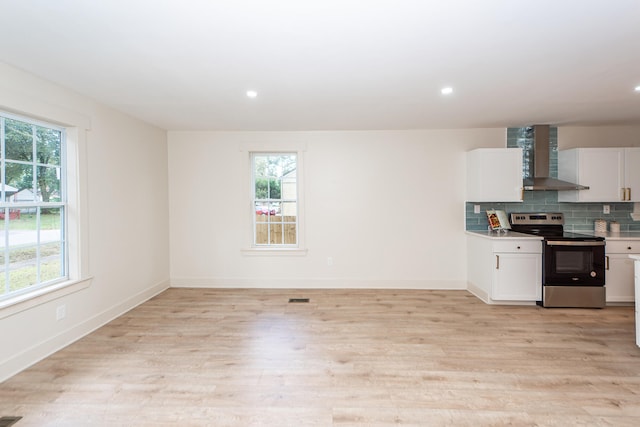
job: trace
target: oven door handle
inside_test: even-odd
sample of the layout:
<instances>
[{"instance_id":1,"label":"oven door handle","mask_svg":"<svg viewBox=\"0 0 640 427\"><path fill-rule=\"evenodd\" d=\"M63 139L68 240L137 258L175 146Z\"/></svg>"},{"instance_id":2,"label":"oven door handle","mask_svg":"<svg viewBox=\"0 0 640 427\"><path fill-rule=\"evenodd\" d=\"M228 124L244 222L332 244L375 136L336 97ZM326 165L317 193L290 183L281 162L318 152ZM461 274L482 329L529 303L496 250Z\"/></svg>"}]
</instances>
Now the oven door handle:
<instances>
[{"instance_id":1,"label":"oven door handle","mask_svg":"<svg viewBox=\"0 0 640 427\"><path fill-rule=\"evenodd\" d=\"M545 243L549 246L579 246L586 247L605 246L605 241L556 241L550 240Z\"/></svg>"}]
</instances>

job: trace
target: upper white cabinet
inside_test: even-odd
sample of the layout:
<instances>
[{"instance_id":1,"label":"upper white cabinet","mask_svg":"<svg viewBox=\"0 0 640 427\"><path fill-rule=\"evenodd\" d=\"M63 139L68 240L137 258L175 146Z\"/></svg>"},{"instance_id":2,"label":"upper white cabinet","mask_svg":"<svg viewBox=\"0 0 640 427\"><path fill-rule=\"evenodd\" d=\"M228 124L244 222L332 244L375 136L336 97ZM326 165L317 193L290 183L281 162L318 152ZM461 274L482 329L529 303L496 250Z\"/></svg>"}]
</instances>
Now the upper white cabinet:
<instances>
[{"instance_id":1,"label":"upper white cabinet","mask_svg":"<svg viewBox=\"0 0 640 427\"><path fill-rule=\"evenodd\" d=\"M483 148L467 152L467 195L466 200L472 202L523 202L522 148Z\"/></svg>"},{"instance_id":2,"label":"upper white cabinet","mask_svg":"<svg viewBox=\"0 0 640 427\"><path fill-rule=\"evenodd\" d=\"M603 202L640 201L640 148L578 148L559 151L558 156L558 175L560 179L587 186L590 190L564 191L558 192L558 202Z\"/></svg>"},{"instance_id":3,"label":"upper white cabinet","mask_svg":"<svg viewBox=\"0 0 640 427\"><path fill-rule=\"evenodd\" d=\"M628 192L627 197L628 201L636 202L640 201L640 148L625 148L625 184Z\"/></svg>"}]
</instances>

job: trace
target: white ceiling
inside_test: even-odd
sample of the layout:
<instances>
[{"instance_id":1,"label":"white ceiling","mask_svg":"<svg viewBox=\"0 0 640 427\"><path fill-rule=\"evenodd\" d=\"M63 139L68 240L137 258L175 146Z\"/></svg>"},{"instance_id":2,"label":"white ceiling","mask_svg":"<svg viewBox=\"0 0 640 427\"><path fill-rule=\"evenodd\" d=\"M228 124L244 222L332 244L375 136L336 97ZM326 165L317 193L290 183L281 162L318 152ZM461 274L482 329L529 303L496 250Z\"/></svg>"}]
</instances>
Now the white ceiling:
<instances>
[{"instance_id":1,"label":"white ceiling","mask_svg":"<svg viewBox=\"0 0 640 427\"><path fill-rule=\"evenodd\" d=\"M53 0L0 0L0 60L86 95L160 127L173 130L316 130L502 127L542 123L569 125L640 123L640 92L633 91L640 83L640 0ZM448 84L455 89L451 96L440 95L440 89ZM258 91L258 98L250 99L244 95L249 88Z\"/></svg>"}]
</instances>

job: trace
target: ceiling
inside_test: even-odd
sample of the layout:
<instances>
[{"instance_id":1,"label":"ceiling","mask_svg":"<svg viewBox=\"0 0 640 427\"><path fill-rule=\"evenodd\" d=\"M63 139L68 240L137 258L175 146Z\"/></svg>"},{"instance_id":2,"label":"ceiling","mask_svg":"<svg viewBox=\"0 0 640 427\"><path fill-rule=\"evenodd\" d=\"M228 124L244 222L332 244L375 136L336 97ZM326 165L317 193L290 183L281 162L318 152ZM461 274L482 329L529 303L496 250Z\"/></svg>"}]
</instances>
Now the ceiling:
<instances>
[{"instance_id":1,"label":"ceiling","mask_svg":"<svg viewBox=\"0 0 640 427\"><path fill-rule=\"evenodd\" d=\"M640 84L640 1L636 0L226 0L0 0L0 62L4 62L76 91L143 120L168 130L329 130L506 127L542 123L566 125L640 124L640 93L633 89ZM439 91L448 85L454 92L445 96ZM257 98L247 98L246 90L257 90Z\"/></svg>"}]
</instances>

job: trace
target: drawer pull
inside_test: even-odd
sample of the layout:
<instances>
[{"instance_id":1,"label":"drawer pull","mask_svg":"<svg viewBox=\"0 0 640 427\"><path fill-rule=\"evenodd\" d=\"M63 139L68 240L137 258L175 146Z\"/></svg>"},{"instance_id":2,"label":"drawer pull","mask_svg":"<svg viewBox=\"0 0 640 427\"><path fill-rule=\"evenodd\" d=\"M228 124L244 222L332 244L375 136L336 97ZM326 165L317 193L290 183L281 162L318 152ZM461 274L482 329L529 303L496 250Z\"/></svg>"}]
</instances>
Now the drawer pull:
<instances>
[{"instance_id":1,"label":"drawer pull","mask_svg":"<svg viewBox=\"0 0 640 427\"><path fill-rule=\"evenodd\" d=\"M500 259L499 260L499 255L496 255L496 269L499 269Z\"/></svg>"}]
</instances>

